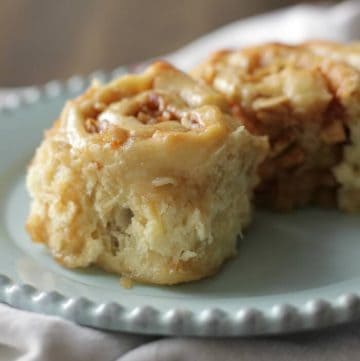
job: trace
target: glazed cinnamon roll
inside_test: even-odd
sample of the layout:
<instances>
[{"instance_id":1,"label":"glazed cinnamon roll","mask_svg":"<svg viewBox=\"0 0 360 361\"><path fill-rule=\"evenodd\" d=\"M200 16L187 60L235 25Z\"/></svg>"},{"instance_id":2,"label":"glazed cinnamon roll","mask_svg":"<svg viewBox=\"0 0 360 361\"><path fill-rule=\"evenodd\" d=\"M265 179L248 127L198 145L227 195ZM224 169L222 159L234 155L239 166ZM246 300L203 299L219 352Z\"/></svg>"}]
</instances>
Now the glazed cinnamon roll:
<instances>
[{"instance_id":1,"label":"glazed cinnamon roll","mask_svg":"<svg viewBox=\"0 0 360 361\"><path fill-rule=\"evenodd\" d=\"M274 209L287 210L311 204L330 206L337 205L342 209L348 211L360 210L360 73L356 68L343 61L334 60L336 56L323 56L306 46L290 46L279 44L267 44L260 46L239 50L217 52L193 70L192 74L225 95L234 114L242 117L245 126L252 134L269 136L270 152L260 167L261 182L256 191L256 202Z\"/></svg>"},{"instance_id":2,"label":"glazed cinnamon roll","mask_svg":"<svg viewBox=\"0 0 360 361\"><path fill-rule=\"evenodd\" d=\"M32 198L32 205L26 228L35 242L46 243L55 259L67 267L86 267L93 264L138 281L160 284L172 284L199 279L214 274L225 261L236 252L236 238L250 221L252 191L257 181L257 166L263 159L267 150L266 138L253 136L229 112L228 106L223 96L204 85L199 84L167 63L159 62L152 65L142 74L125 76L105 85L94 83L83 95L67 103L62 113L37 150L28 172L27 185Z\"/></svg>"}]
</instances>

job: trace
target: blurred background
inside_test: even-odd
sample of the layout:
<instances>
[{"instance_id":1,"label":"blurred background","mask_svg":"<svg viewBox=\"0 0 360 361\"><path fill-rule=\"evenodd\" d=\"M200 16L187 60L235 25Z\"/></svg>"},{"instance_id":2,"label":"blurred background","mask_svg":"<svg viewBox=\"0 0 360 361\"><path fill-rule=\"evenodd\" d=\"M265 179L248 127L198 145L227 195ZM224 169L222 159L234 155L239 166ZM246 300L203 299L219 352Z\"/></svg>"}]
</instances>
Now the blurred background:
<instances>
[{"instance_id":1,"label":"blurred background","mask_svg":"<svg viewBox=\"0 0 360 361\"><path fill-rule=\"evenodd\" d=\"M171 52L209 31L232 21L289 5L293 5L300 2L289 0L59 0L0 0L0 87L36 84L40 84L52 79L66 78L74 74L85 74L97 69L109 70L123 64L131 63ZM308 1L308 3L317 3L317 1Z\"/></svg>"}]
</instances>

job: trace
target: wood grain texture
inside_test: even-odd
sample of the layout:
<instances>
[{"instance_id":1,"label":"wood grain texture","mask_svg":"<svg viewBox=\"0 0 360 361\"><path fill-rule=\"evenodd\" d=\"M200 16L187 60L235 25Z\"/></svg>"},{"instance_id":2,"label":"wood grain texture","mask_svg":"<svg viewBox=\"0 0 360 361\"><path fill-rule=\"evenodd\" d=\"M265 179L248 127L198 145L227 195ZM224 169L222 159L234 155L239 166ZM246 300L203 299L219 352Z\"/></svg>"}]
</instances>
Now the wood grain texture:
<instances>
[{"instance_id":1,"label":"wood grain texture","mask_svg":"<svg viewBox=\"0 0 360 361\"><path fill-rule=\"evenodd\" d=\"M257 13L296 2L292 0L255 0L251 1L227 0L66 0L0 0L0 86L12 86L42 83L54 78L62 79L76 73L83 74L100 68L111 69L122 64L130 63L170 52L199 36L223 24Z\"/></svg>"}]
</instances>

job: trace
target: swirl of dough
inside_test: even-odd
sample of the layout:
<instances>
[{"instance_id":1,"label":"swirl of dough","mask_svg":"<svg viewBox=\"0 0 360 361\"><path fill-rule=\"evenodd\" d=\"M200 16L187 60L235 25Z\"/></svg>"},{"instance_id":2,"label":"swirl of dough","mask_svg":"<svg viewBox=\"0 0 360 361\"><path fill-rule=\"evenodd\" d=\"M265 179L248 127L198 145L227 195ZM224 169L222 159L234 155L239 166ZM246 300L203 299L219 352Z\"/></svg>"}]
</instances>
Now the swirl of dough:
<instances>
[{"instance_id":1,"label":"swirl of dough","mask_svg":"<svg viewBox=\"0 0 360 361\"><path fill-rule=\"evenodd\" d=\"M188 76L164 62L157 62L151 66L142 74L125 76L105 86L95 83L85 94L74 101L68 103L61 117L70 145L75 148L85 147L89 141L108 141L110 131L121 131L123 135L121 142L117 142L118 146L130 141L165 136L170 133L188 133L190 137L204 133L208 134L216 128L219 136L234 126L226 117L208 115L215 111L214 104L224 111L228 111L227 104L222 96L208 87L195 82Z\"/></svg>"}]
</instances>

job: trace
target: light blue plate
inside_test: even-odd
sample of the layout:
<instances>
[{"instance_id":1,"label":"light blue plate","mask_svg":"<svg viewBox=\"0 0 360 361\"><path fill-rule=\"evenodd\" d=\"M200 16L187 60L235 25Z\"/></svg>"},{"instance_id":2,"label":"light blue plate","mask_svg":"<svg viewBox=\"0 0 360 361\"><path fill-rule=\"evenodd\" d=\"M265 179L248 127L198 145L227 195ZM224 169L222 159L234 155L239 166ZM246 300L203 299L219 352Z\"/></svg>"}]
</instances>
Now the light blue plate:
<instances>
[{"instance_id":1,"label":"light blue plate","mask_svg":"<svg viewBox=\"0 0 360 361\"><path fill-rule=\"evenodd\" d=\"M254 222L243 240L239 242L239 256L227 264L219 275L209 279L184 285L168 287L155 287L136 284L130 289L123 288L119 282L119 277L96 270L78 271L67 270L55 263L43 247L32 243L24 229L29 203L24 183L26 167L36 147L40 143L44 129L50 127L63 105L65 99L72 97L86 85L87 81L80 78L74 78L64 84L53 82L41 89L33 88L9 99L7 107L0 111L0 274L0 300L16 307L36 312L57 315L82 324L107 329L152 334L226 336L278 333L316 328L356 319L360 314L360 218L356 215L347 215L334 211L308 209L287 215L258 212ZM101 78L108 78L103 74L96 74Z\"/></svg>"}]
</instances>

